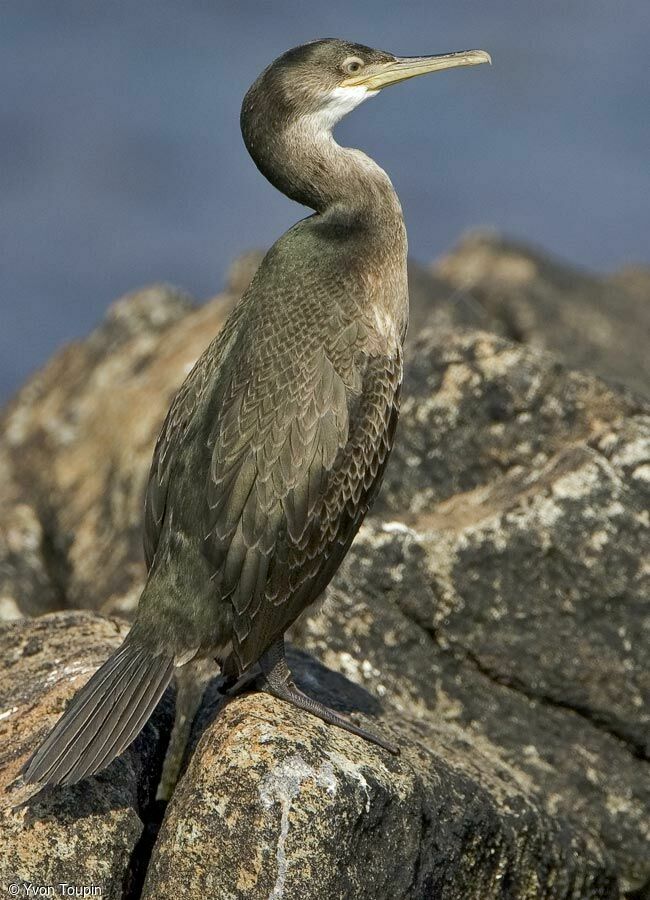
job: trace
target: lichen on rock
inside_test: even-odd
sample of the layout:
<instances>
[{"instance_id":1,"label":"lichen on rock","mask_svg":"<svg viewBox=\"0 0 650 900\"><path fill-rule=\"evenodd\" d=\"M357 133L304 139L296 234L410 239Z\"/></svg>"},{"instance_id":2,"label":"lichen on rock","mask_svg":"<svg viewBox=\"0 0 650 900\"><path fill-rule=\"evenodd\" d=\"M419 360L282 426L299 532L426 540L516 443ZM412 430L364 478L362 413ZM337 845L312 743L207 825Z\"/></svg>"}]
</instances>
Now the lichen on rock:
<instances>
[{"instance_id":1,"label":"lichen on rock","mask_svg":"<svg viewBox=\"0 0 650 900\"><path fill-rule=\"evenodd\" d=\"M78 786L29 797L15 781L19 768L77 688L115 647L129 626L112 615L132 615L145 575L140 542L143 487L156 434L173 393L250 278L259 257L252 255L235 268L227 292L200 308L171 288L153 287L121 299L92 336L62 351L20 391L1 419L0 466L0 661L1 878L101 882L107 897L154 898L192 893L215 897L441 898L451 900L642 897L650 884L649 657L650 409L641 396L648 388L647 352L641 348L650 282L642 270L603 278L577 273L520 246L484 236L471 237L433 270L411 268L413 316L398 437L381 494L324 600L293 626L290 662L303 689L401 745L398 758L263 694L248 693L225 702L207 666L200 679L210 683L194 716L199 689L178 691L190 742L175 741L162 799L155 800L171 725L170 695L140 738L107 772Z\"/></svg>"}]
</instances>

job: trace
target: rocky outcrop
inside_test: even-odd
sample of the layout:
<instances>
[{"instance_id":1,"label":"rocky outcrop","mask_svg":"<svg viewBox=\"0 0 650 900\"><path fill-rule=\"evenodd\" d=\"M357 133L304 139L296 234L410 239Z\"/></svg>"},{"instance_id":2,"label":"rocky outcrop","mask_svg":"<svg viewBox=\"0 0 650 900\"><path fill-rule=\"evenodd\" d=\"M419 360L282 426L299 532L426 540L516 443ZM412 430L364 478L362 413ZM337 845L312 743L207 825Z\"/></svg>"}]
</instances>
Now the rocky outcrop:
<instances>
[{"instance_id":1,"label":"rocky outcrop","mask_svg":"<svg viewBox=\"0 0 650 900\"><path fill-rule=\"evenodd\" d=\"M142 498L155 438L175 390L223 322L234 298L229 292L201 308L191 308L187 297L167 287L154 287L124 298L112 307L105 321L88 339L62 350L18 395L4 417L0 450L0 608L7 618L68 607L97 609L108 613L133 611L144 577L141 543Z\"/></svg>"},{"instance_id":2,"label":"rocky outcrop","mask_svg":"<svg viewBox=\"0 0 650 900\"><path fill-rule=\"evenodd\" d=\"M388 898L486 898L507 896L526 898L609 898L617 895L616 878L599 848L561 818L545 815L527 781L487 745L473 741L471 754L462 730L418 712L415 703L383 700L301 654L292 654L290 661L300 683L321 698L387 733L403 747L397 758L259 693L224 703L210 691L195 729L201 736L170 804L149 867L142 897L174 896L183 889L223 898L267 897ZM372 652L362 661L369 667L380 661Z\"/></svg>"},{"instance_id":3,"label":"rocky outcrop","mask_svg":"<svg viewBox=\"0 0 650 900\"><path fill-rule=\"evenodd\" d=\"M19 770L65 708L66 702L121 641L129 627L123 622L100 618L85 612L71 612L5 624L0 629L0 657L3 672L0 690L0 882L4 896L29 896L27 884L57 890L61 883L99 888L102 898L119 898L137 895L144 873L142 869L158 816L155 797L173 717L171 690L167 693L135 743L103 773L80 784L65 788L50 788L33 797L35 789L20 785Z\"/></svg>"},{"instance_id":4,"label":"rocky outcrop","mask_svg":"<svg viewBox=\"0 0 650 900\"><path fill-rule=\"evenodd\" d=\"M353 660L369 660L390 698L412 679L408 695L501 748L509 762L525 769L552 802L548 808L598 828L612 851L642 882L648 875L644 844L648 837L650 802L647 761L650 751L650 675L647 668L650 522L650 418L634 399L612 391L596 379L561 369L552 359L485 335L421 340L408 375L401 436L375 516L385 520L364 529L340 575L329 605L299 625L301 642L334 668L362 677ZM402 617L392 632L384 605L388 596ZM360 607L353 600L360 580L365 585ZM613 785L624 771L627 782Z\"/></svg>"},{"instance_id":5,"label":"rocky outcrop","mask_svg":"<svg viewBox=\"0 0 650 900\"><path fill-rule=\"evenodd\" d=\"M200 308L193 307L186 295L167 287L153 287L123 298L112 307L105 320L91 336L64 349L19 392L0 422L0 619L67 608L91 608L102 612L130 615L137 601L144 577L140 539L143 488L155 439L173 394L252 277L261 255L251 252L232 267L226 292ZM643 393L650 393L650 374L645 336L650 330L650 278L645 270L630 270L608 279L593 278L557 264L519 246L481 235L468 239L432 271L411 265L411 317L409 357L418 360L414 344L426 325L439 333L461 328L485 329L553 351L572 365L594 368L614 381L627 381ZM498 416L499 384L495 385L490 414ZM520 324L510 327L514 315Z\"/></svg>"},{"instance_id":6,"label":"rocky outcrop","mask_svg":"<svg viewBox=\"0 0 650 900\"><path fill-rule=\"evenodd\" d=\"M643 663L647 648L647 621L650 476L650 419L647 409L629 395L615 392L593 377L562 369L551 359L492 337L470 336L421 341L407 379L401 437L375 515L392 516L397 509L400 521L429 536L434 595L428 605L431 629L451 628L479 665L530 694L586 710L607 723L641 755L650 754L650 676Z\"/></svg>"},{"instance_id":7,"label":"rocky outcrop","mask_svg":"<svg viewBox=\"0 0 650 900\"><path fill-rule=\"evenodd\" d=\"M265 696L251 694L224 703L212 682L195 720L182 771L156 838L162 807L151 803L151 790L120 781L120 799L103 795L108 847L116 845L116 815L130 816L119 855L108 850L114 886L131 879L128 897L200 892L214 897L617 898L623 890L640 897L650 884L649 670L650 412L638 396L585 372L572 371L537 347L550 348L580 367L592 361L611 380L642 386L648 374L640 338L614 319L631 297L639 308L649 284L642 269L609 279L589 279L545 261L527 250L475 236L442 262L434 275L413 268L413 324L397 445L374 514L367 521L322 606L311 611L293 629L297 679L306 690L386 733L403 749L398 759ZM0 445L0 616L81 606L111 614L132 612L145 573L140 550L141 498L153 441L175 387L218 327L255 266L254 255L235 269L229 291L198 310L170 288L153 288L120 301L88 340L65 350L24 388L6 413ZM73 658L77 615L96 649L86 664L92 668L110 651L103 628L116 629L87 614L67 614L8 626L16 642L43 628L43 654L33 680L34 723L50 724L47 675L55 660ZM613 319L607 341L584 323L590 295L598 315ZM29 833L13 824L14 853L31 854ZM27 751L13 736L8 780ZM91 833L79 839L75 853L92 858ZM64 652L55 648L72 615L71 643ZM41 823L54 800L38 798ZM629 357L613 351L628 340Z\"/></svg>"},{"instance_id":8,"label":"rocky outcrop","mask_svg":"<svg viewBox=\"0 0 650 900\"><path fill-rule=\"evenodd\" d=\"M453 289L442 306L454 324L473 324L514 340L551 351L573 367L592 371L612 381L623 383L646 395L650 394L650 355L647 351L647 336L650 332L650 269L630 268L611 276L598 276L578 270L518 243L502 239L490 232L478 232L468 235L452 253L438 261L433 271L435 277L444 279Z\"/></svg>"}]
</instances>

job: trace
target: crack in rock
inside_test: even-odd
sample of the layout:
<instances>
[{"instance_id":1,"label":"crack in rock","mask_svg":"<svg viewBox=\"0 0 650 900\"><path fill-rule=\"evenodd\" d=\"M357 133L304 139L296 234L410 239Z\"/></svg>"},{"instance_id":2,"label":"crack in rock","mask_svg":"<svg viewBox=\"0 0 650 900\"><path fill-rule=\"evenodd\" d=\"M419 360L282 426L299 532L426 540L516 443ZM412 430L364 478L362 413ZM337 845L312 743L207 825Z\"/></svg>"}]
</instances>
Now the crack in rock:
<instances>
[{"instance_id":1,"label":"crack in rock","mask_svg":"<svg viewBox=\"0 0 650 900\"><path fill-rule=\"evenodd\" d=\"M566 710L579 716L596 729L623 743L628 751L635 757L642 761L648 761L650 758L643 744L610 723L604 716L600 716L593 710L586 706L580 706L547 693L535 690L526 686L522 682L514 680L493 670L484 664L477 655L467 648L457 643L450 645L461 654L477 671L496 685L515 691L530 700L558 709Z\"/></svg>"}]
</instances>

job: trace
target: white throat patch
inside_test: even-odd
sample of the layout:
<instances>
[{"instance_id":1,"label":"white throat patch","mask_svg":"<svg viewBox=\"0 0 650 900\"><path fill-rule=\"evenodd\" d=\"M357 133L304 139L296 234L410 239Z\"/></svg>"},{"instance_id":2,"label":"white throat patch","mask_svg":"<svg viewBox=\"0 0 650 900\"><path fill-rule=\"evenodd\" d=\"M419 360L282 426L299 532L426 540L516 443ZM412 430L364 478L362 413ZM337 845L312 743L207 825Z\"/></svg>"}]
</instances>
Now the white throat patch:
<instances>
[{"instance_id":1,"label":"white throat patch","mask_svg":"<svg viewBox=\"0 0 650 900\"><path fill-rule=\"evenodd\" d=\"M331 130L336 123L365 100L376 95L378 91L367 90L364 86L336 87L326 96L326 101L319 111L314 114L314 119L323 130Z\"/></svg>"}]
</instances>

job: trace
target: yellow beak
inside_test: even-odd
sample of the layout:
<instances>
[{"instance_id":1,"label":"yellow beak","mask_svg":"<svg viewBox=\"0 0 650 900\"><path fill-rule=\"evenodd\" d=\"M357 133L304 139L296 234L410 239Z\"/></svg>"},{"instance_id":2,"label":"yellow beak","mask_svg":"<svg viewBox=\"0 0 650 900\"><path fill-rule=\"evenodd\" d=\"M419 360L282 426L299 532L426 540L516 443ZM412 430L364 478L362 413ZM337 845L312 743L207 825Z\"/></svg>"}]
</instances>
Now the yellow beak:
<instances>
[{"instance_id":1,"label":"yellow beak","mask_svg":"<svg viewBox=\"0 0 650 900\"><path fill-rule=\"evenodd\" d=\"M468 50L448 54L418 57L399 57L392 61L378 65L368 66L363 72L345 79L340 85L344 87L363 86L370 90L377 90L404 80L433 72L456 67L477 65L485 63L491 64L491 56L484 50Z\"/></svg>"}]
</instances>

